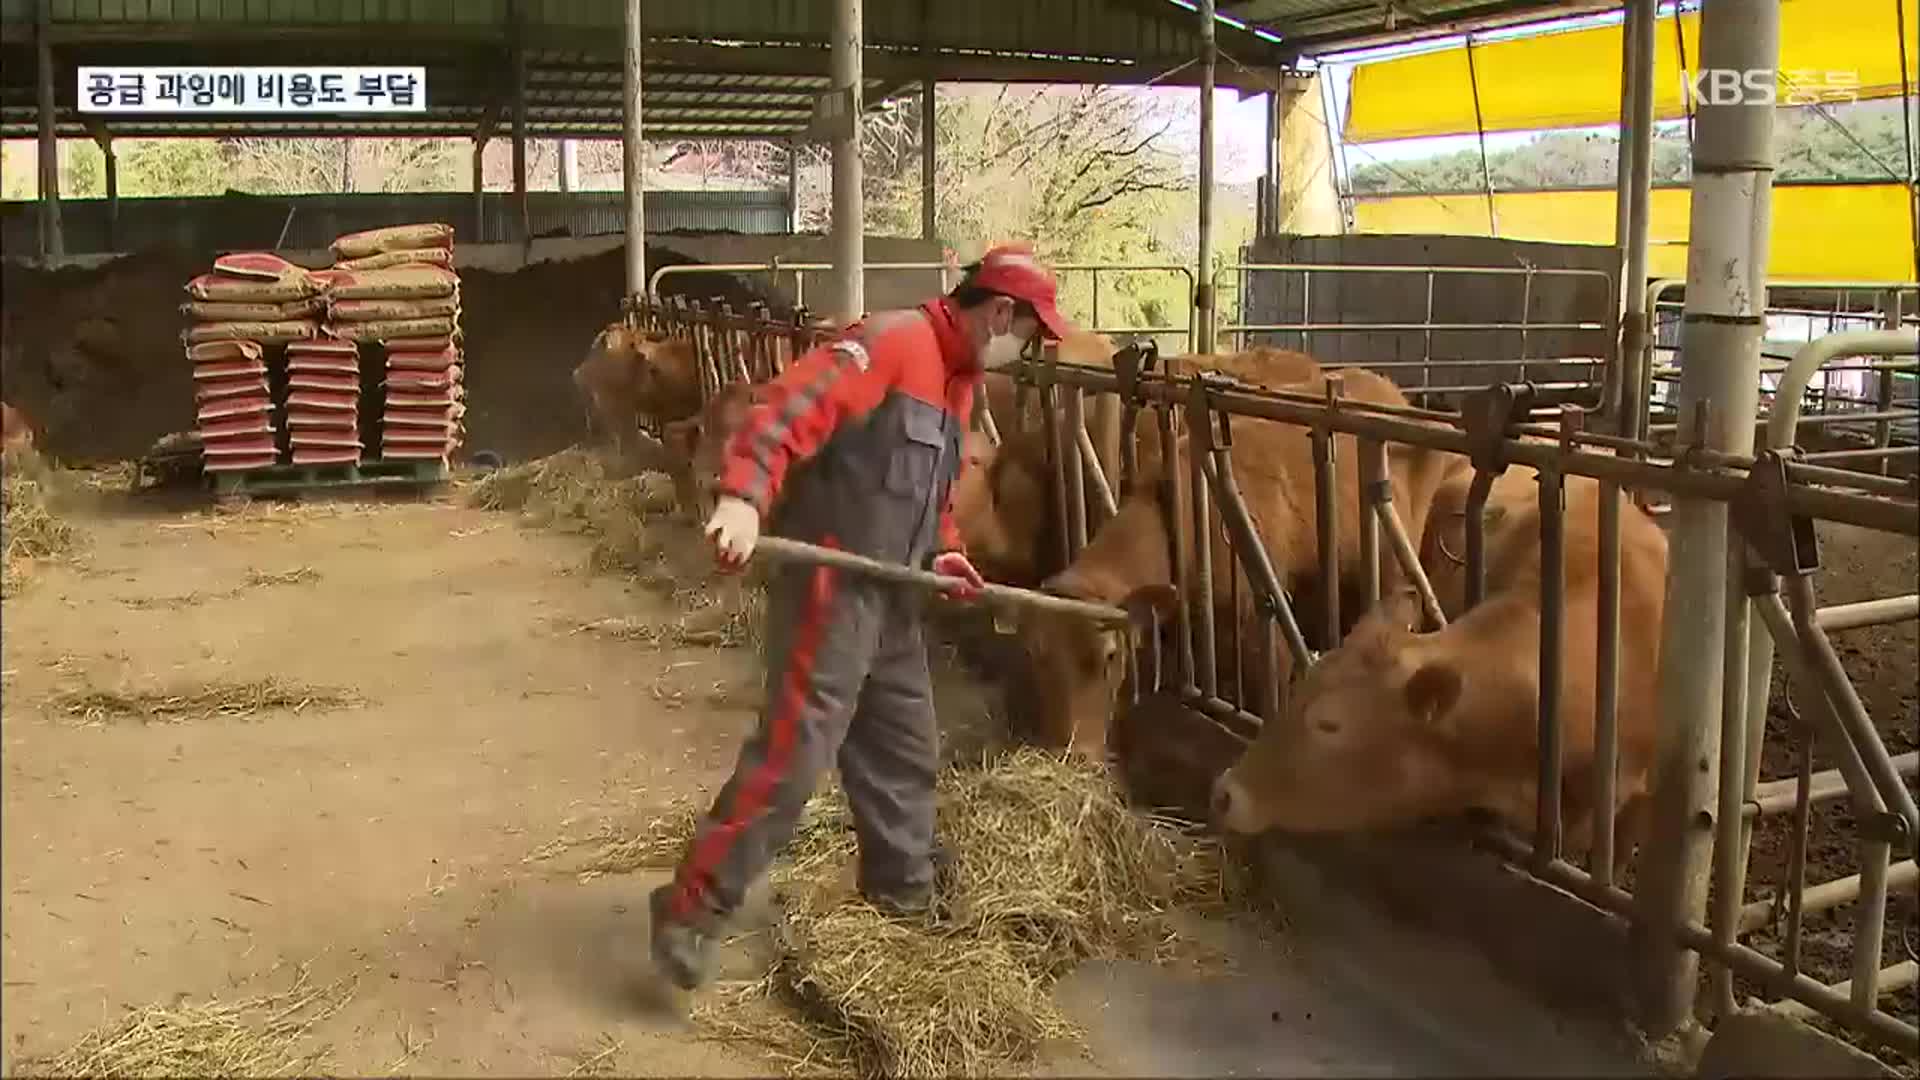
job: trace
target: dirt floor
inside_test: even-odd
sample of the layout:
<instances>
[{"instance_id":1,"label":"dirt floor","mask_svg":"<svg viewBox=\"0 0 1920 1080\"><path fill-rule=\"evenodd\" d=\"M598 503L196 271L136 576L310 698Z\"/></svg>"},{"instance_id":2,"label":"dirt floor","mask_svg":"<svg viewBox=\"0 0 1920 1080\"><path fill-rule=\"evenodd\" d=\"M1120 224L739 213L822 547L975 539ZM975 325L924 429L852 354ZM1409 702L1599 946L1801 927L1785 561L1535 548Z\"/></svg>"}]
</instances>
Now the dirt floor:
<instances>
[{"instance_id":1,"label":"dirt floor","mask_svg":"<svg viewBox=\"0 0 1920 1080\"><path fill-rule=\"evenodd\" d=\"M255 504L225 511L118 500L81 519L87 549L72 565L39 565L28 588L5 602L0 738L4 743L4 911L0 1032L8 1073L18 1073L140 1006L211 997L230 1001L283 991L303 968L311 986L344 986L351 995L300 1045L327 1049L332 1073L774 1075L780 1065L751 1048L703 1040L686 1018L687 1000L660 994L645 954L645 897L660 875L634 872L581 881L557 843L640 826L677 800L713 790L754 715L757 658L744 648L654 649L584 628L666 621L677 613L643 584L588 571L590 543L442 498L426 502ZM1058 989L1063 1010L1088 1033L1085 1045L1049 1049L1035 1075L1426 1074L1631 1075L1647 1069L1618 1034L1556 1016L1501 985L1469 949L1367 921L1352 902L1332 895L1291 909L1285 946L1228 925L1193 928L1241 958L1237 972L1207 977L1137 965L1090 964ZM129 718L110 715L114 699L268 678L291 700L225 715ZM947 754L969 758L1005 733L991 701L942 649L934 664ZM756 978L767 960L764 936L751 933L728 948L722 978ZM703 558L690 530L680 526L667 545L676 558Z\"/></svg>"}]
</instances>

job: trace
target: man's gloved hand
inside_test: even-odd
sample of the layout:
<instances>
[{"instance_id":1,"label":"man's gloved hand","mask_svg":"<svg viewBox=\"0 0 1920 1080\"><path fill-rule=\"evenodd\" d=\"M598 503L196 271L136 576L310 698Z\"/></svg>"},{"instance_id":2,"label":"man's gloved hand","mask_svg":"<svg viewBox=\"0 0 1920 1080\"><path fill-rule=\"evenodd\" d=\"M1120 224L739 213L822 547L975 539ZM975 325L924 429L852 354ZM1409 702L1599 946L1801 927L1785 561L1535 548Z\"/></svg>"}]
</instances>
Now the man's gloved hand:
<instances>
[{"instance_id":1,"label":"man's gloved hand","mask_svg":"<svg viewBox=\"0 0 1920 1080\"><path fill-rule=\"evenodd\" d=\"M985 586L985 580L964 553L949 550L933 557L929 568L935 574L960 579L964 584L948 590L943 594L950 600L965 601L975 598Z\"/></svg>"},{"instance_id":2,"label":"man's gloved hand","mask_svg":"<svg viewBox=\"0 0 1920 1080\"><path fill-rule=\"evenodd\" d=\"M716 560L723 572L736 572L744 567L753 552L759 536L760 516L753 506L737 497L721 496L703 531L715 547Z\"/></svg>"}]
</instances>

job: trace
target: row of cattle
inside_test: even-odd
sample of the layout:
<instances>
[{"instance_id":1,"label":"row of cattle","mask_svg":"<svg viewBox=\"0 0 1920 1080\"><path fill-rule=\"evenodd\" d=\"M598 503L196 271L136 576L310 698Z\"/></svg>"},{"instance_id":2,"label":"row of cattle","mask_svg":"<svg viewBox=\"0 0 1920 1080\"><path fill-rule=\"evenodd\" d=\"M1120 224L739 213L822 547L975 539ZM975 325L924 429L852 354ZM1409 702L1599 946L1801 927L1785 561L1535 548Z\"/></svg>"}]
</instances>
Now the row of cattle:
<instances>
[{"instance_id":1,"label":"row of cattle","mask_svg":"<svg viewBox=\"0 0 1920 1080\"><path fill-rule=\"evenodd\" d=\"M1468 608L1464 516L1475 471L1463 456L1397 443L1386 450L1391 497L1444 614L1444 626L1427 626L1406 574L1389 554L1381 567L1382 603L1361 611L1367 578L1356 528L1341 530L1335 582L1321 580L1312 438L1301 426L1238 416L1230 466L1258 536L1320 658L1296 681L1283 647L1273 689L1258 684L1270 667L1253 654L1264 615L1251 592L1216 568L1211 606L1218 650L1218 686L1242 686L1250 702L1284 689L1284 708L1213 786L1213 816L1229 831L1348 831L1481 811L1523 827L1533 822L1537 795L1542 566L1537 476L1517 465L1495 479L1484 513L1485 595ZM989 579L1128 609L1140 634L1165 629L1181 596L1173 568L1194 566L1190 529L1167 532L1161 431L1146 419L1132 426L1134 465L1111 513L1089 521L1088 544L1064 563L1043 406L1004 375L988 375L984 395L1004 438L971 433L953 507L969 553ZM744 420L755 390L735 382L702 407L694 348L688 343L614 326L575 373L593 423L676 477L676 488L703 507L724 439ZM1656 523L1626 499L1621 506L1617 802L1612 808L1624 857L1638 832L1653 747L1667 544ZM1574 851L1588 838L1593 821L1599 584L1599 485L1570 475L1565 490L1560 691L1565 836ZM1128 634L1071 616L1030 609L999 629L1018 635L1031 669L1045 741L1102 759L1132 664ZM1361 368L1327 371L1304 353L1264 349L1177 359L1178 371L1215 371L1251 385L1321 396L1334 375L1346 400L1403 407L1409 403L1389 379ZM1090 447L1102 477L1120 476L1122 409L1115 395L1095 395L1084 407ZM1338 521L1361 521L1361 482L1355 438L1334 439ZM1090 334L1060 343L1061 362L1111 366L1115 350L1106 338ZM1333 596L1344 616L1340 641L1311 640ZM1210 528L1211 566L1224 569L1235 556L1217 516ZM1173 432L1176 475L1189 476L1189 437ZM1181 482L1172 521L1191 522L1191 489ZM663 433L658 443L635 433L643 418Z\"/></svg>"}]
</instances>

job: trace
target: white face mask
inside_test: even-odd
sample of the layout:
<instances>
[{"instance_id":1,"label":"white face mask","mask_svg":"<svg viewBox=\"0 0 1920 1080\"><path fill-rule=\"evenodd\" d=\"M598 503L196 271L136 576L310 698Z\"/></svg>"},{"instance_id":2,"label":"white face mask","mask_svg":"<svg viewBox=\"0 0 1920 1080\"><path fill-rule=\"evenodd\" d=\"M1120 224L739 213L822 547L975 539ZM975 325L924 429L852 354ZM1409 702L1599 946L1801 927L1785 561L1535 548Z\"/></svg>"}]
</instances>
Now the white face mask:
<instances>
[{"instance_id":1,"label":"white face mask","mask_svg":"<svg viewBox=\"0 0 1920 1080\"><path fill-rule=\"evenodd\" d=\"M1018 361L1027 344L1025 339L1011 333L994 335L982 350L981 355L982 369L988 371L1002 370L1011 366Z\"/></svg>"}]
</instances>

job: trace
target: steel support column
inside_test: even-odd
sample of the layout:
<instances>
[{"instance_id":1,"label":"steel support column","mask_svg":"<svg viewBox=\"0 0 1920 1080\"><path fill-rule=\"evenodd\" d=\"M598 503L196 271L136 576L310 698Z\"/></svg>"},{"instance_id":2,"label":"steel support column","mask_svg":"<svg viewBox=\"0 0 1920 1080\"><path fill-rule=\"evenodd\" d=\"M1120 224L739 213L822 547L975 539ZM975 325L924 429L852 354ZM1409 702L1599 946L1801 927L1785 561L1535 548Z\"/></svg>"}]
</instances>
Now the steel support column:
<instances>
[{"instance_id":1,"label":"steel support column","mask_svg":"<svg viewBox=\"0 0 1920 1080\"><path fill-rule=\"evenodd\" d=\"M937 154L937 82L929 78L923 84L921 99L921 228L923 240L932 241L937 238L936 166Z\"/></svg>"},{"instance_id":2,"label":"steel support column","mask_svg":"<svg viewBox=\"0 0 1920 1080\"><path fill-rule=\"evenodd\" d=\"M1624 79L1626 94L1623 103L1616 242L1622 247L1620 289L1624 305L1615 375L1619 381L1617 433L1630 437L1643 437L1648 403L1639 392L1645 363L1650 362L1651 323L1647 305L1648 262L1650 239L1651 142L1654 120L1654 91L1656 20L1656 0L1629 0L1623 30L1624 62L1631 80Z\"/></svg>"},{"instance_id":3,"label":"steel support column","mask_svg":"<svg viewBox=\"0 0 1920 1080\"><path fill-rule=\"evenodd\" d=\"M1197 351L1203 355L1214 352L1217 325L1213 279L1214 97L1217 58L1215 0L1199 0L1201 44L1200 71L1197 253L1197 279L1194 317L1198 331Z\"/></svg>"},{"instance_id":4,"label":"steel support column","mask_svg":"<svg viewBox=\"0 0 1920 1080\"><path fill-rule=\"evenodd\" d=\"M531 235L527 175L527 69L524 45L524 25L520 3L512 6L510 57L512 72L512 162L516 228L521 245L530 245Z\"/></svg>"},{"instance_id":5,"label":"steel support column","mask_svg":"<svg viewBox=\"0 0 1920 1080\"><path fill-rule=\"evenodd\" d=\"M120 229L120 207L117 164L117 154L111 134L103 123L93 122L88 125L92 137L101 150L103 157L105 190L108 216L107 220L106 247L109 252L119 251Z\"/></svg>"},{"instance_id":6,"label":"steel support column","mask_svg":"<svg viewBox=\"0 0 1920 1080\"><path fill-rule=\"evenodd\" d=\"M1679 928L1704 919L1714 829L1726 634L1747 629L1729 627L1728 580L1729 514L1725 503L1675 495L1660 684L1661 725L1654 763L1652 814L1636 892L1640 915L1635 926L1634 967L1641 1026L1652 1039L1675 1030L1692 1009L1699 957L1677 944ZM1701 103L1694 149L1687 292L1683 326L1679 411L1684 419L1706 408L1705 448L1744 456L1753 449L1771 202L1773 105L1757 93L1734 103ZM1718 0L1702 10L1701 69L1727 70L1770 83L1776 76L1779 47L1779 0ZM1683 423L1678 443L1685 448L1699 438Z\"/></svg>"},{"instance_id":7,"label":"steel support column","mask_svg":"<svg viewBox=\"0 0 1920 1080\"><path fill-rule=\"evenodd\" d=\"M51 43L51 0L40 0L36 7L37 98L38 114L38 150L39 244L41 258L64 257L65 249L60 207L58 147L55 114L54 72Z\"/></svg>"},{"instance_id":8,"label":"steel support column","mask_svg":"<svg viewBox=\"0 0 1920 1080\"><path fill-rule=\"evenodd\" d=\"M857 320L865 314L864 287L864 226L863 169L860 153L863 97L863 0L835 0L830 59L832 91L842 96L840 107L846 110L832 140L832 186L831 247L841 315L845 321Z\"/></svg>"},{"instance_id":9,"label":"steel support column","mask_svg":"<svg viewBox=\"0 0 1920 1080\"><path fill-rule=\"evenodd\" d=\"M626 293L632 297L641 297L647 292L644 213L645 151L642 104L644 34L642 24L641 0L625 0L625 37L623 61L623 188L625 203L625 251Z\"/></svg>"},{"instance_id":10,"label":"steel support column","mask_svg":"<svg viewBox=\"0 0 1920 1080\"><path fill-rule=\"evenodd\" d=\"M473 210L473 230L472 243L483 243L487 241L485 208L484 157L488 136L476 134L472 140L472 173L471 182L474 199Z\"/></svg>"}]
</instances>

